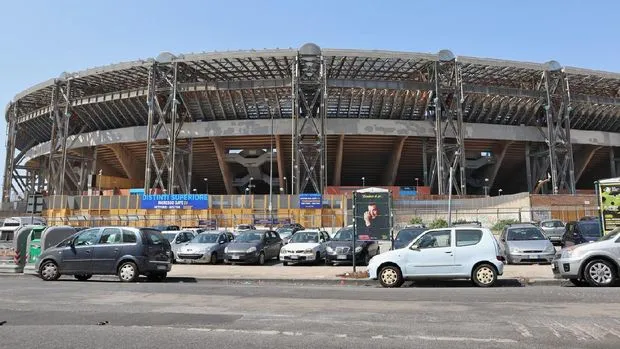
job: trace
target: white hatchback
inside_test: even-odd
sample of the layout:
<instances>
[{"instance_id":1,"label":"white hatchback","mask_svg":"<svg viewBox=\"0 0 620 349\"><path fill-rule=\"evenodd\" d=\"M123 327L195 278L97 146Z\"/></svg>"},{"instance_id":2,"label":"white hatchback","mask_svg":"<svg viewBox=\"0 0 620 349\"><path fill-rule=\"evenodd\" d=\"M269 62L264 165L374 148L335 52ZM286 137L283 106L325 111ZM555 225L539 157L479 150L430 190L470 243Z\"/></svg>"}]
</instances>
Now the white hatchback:
<instances>
[{"instance_id":1,"label":"white hatchback","mask_svg":"<svg viewBox=\"0 0 620 349\"><path fill-rule=\"evenodd\" d=\"M486 228L462 227L453 227L438 229L428 230L412 241L407 247L386 252L372 258L368 265L369 279L378 279L383 287L400 287L405 280L426 279L471 279L476 285L486 287L494 285L498 276L503 274L504 258L500 253L499 246L491 231Z\"/></svg>"}]
</instances>

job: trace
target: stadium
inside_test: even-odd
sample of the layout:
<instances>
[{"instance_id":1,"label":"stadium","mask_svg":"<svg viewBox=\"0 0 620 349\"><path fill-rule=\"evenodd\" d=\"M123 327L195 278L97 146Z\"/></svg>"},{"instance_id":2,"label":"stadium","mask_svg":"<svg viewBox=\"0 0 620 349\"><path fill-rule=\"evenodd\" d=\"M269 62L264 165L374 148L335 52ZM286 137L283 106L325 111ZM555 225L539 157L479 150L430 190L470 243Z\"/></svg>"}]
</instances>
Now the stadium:
<instances>
[{"instance_id":1,"label":"stadium","mask_svg":"<svg viewBox=\"0 0 620 349\"><path fill-rule=\"evenodd\" d=\"M371 50L327 49L307 43L298 49L258 50L180 54L163 53L151 59L114 64L72 73L63 73L17 94L6 108L7 132L7 154L4 178L3 202L37 191L51 195L81 195L89 190L127 190L140 187L151 192L216 194L223 195L282 193L287 194L339 192L337 188L367 186L426 188L427 194L492 195L524 192L573 194L591 188L596 179L617 176L620 139L620 74L563 66L555 61L536 63L457 56L447 49L434 54ZM107 180L92 181L100 175Z\"/></svg>"}]
</instances>

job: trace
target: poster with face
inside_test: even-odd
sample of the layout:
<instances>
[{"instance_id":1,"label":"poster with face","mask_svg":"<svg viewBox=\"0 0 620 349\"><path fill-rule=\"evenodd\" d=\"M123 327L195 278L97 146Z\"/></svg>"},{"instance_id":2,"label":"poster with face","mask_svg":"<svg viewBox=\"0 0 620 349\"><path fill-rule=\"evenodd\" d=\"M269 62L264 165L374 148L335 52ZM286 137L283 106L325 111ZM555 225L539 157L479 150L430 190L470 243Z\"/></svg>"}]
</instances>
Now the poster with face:
<instances>
[{"instance_id":1,"label":"poster with face","mask_svg":"<svg viewBox=\"0 0 620 349\"><path fill-rule=\"evenodd\" d=\"M355 216L358 239L363 240L390 240L390 221L391 217L390 210L390 192L355 192L355 208L354 216Z\"/></svg>"},{"instance_id":2,"label":"poster with face","mask_svg":"<svg viewBox=\"0 0 620 349\"><path fill-rule=\"evenodd\" d=\"M620 226L620 183L600 183L600 203L604 232L607 233Z\"/></svg>"}]
</instances>

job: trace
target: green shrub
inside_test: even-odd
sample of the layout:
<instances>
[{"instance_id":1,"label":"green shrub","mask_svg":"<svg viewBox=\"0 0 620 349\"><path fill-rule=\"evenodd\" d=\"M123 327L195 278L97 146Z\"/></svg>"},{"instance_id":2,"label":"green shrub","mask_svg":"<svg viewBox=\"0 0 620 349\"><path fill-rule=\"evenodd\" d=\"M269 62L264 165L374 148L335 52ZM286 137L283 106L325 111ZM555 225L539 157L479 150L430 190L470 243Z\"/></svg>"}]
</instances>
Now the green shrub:
<instances>
[{"instance_id":1,"label":"green shrub","mask_svg":"<svg viewBox=\"0 0 620 349\"><path fill-rule=\"evenodd\" d=\"M496 222L491 229L493 231L497 232L501 232L504 228L506 226L510 224L520 223L518 222L520 221L513 219L504 219Z\"/></svg>"},{"instance_id":2,"label":"green shrub","mask_svg":"<svg viewBox=\"0 0 620 349\"><path fill-rule=\"evenodd\" d=\"M445 219L441 218L437 218L430 223L428 227L431 229L443 228L448 227L448 223Z\"/></svg>"},{"instance_id":3,"label":"green shrub","mask_svg":"<svg viewBox=\"0 0 620 349\"><path fill-rule=\"evenodd\" d=\"M423 224L423 221L421 217L413 217L409 222L409 224L413 225L418 224Z\"/></svg>"}]
</instances>

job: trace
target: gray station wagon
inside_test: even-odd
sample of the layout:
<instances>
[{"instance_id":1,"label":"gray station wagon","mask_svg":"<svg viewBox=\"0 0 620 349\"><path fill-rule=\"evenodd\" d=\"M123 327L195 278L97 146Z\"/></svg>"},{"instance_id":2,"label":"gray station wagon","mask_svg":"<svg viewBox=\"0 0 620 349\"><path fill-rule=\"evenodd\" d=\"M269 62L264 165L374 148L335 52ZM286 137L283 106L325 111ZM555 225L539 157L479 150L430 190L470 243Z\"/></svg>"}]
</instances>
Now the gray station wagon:
<instances>
[{"instance_id":1,"label":"gray station wagon","mask_svg":"<svg viewBox=\"0 0 620 349\"><path fill-rule=\"evenodd\" d=\"M57 245L42 252L36 266L39 276L44 280L48 281L57 280L62 274L73 275L77 280L84 281L90 279L94 274L109 275L117 275L122 282L132 282L137 280L140 275L145 275L149 280L160 281L166 278L167 274L171 269L171 247L160 231L149 228L115 227L99 227L84 230L74 235Z\"/></svg>"}]
</instances>

